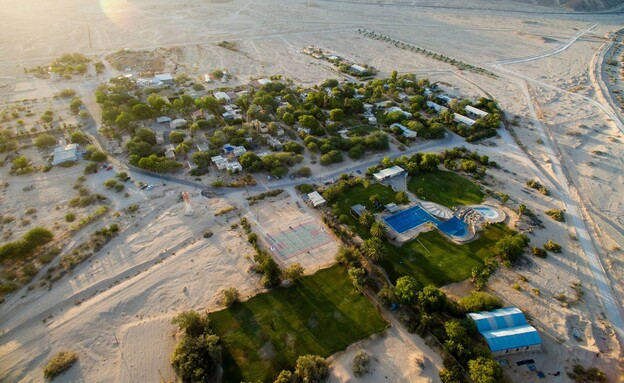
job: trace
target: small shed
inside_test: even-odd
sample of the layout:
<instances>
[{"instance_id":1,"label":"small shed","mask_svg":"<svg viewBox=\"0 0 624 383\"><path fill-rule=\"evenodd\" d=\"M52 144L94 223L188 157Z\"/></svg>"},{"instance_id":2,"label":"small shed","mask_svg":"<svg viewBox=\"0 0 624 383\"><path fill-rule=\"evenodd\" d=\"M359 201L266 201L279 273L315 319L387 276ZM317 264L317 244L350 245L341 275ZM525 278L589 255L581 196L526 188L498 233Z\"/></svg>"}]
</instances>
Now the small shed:
<instances>
[{"instance_id":1,"label":"small shed","mask_svg":"<svg viewBox=\"0 0 624 383\"><path fill-rule=\"evenodd\" d=\"M389 168L384 169L381 171L377 173L373 174L374 178L378 181L382 181L388 178L390 178L404 173L404 169L399 166L396 165Z\"/></svg>"},{"instance_id":2,"label":"small shed","mask_svg":"<svg viewBox=\"0 0 624 383\"><path fill-rule=\"evenodd\" d=\"M317 207L326 203L326 200L316 191L315 191L308 194L307 195L308 198L313 207Z\"/></svg>"},{"instance_id":3,"label":"small shed","mask_svg":"<svg viewBox=\"0 0 624 383\"><path fill-rule=\"evenodd\" d=\"M366 207L360 204L356 204L356 205L351 206L351 211L358 217L360 217L365 211L366 213Z\"/></svg>"}]
</instances>

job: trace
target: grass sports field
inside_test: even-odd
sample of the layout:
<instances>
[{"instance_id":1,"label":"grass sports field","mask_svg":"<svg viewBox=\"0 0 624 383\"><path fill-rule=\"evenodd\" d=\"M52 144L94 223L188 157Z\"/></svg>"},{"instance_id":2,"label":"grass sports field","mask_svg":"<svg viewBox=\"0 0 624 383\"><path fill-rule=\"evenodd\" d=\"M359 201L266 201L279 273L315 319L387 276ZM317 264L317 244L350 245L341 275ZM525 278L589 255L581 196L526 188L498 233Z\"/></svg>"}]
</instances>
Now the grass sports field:
<instances>
[{"instance_id":1,"label":"grass sports field","mask_svg":"<svg viewBox=\"0 0 624 383\"><path fill-rule=\"evenodd\" d=\"M394 283L398 277L409 275L417 278L423 285L432 284L439 286L464 280L470 277L473 268L484 264L485 260L495 255L495 243L506 234L511 232L507 227L501 224L495 224L487 227L484 231L480 232L477 240L461 245L454 244L436 230L422 233L414 240L398 248L388 244L388 253L380 263Z\"/></svg>"},{"instance_id":2,"label":"grass sports field","mask_svg":"<svg viewBox=\"0 0 624 383\"><path fill-rule=\"evenodd\" d=\"M484 195L477 185L469 180L453 172L439 171L431 173L419 173L411 177L408 183L408 189L418 197L424 200L434 202L448 207L452 207L458 205L469 205L481 203Z\"/></svg>"},{"instance_id":3,"label":"grass sports field","mask_svg":"<svg viewBox=\"0 0 624 383\"><path fill-rule=\"evenodd\" d=\"M224 382L258 381L272 382L282 369L293 369L298 355L315 354L325 357L345 348L352 343L387 328L387 324L367 298L356 292L345 270L340 265L320 271L313 275L305 278L296 286L288 288L278 288L266 293L258 295L243 303L238 303L227 309L210 314L211 325L224 344L223 356Z\"/></svg>"}]
</instances>

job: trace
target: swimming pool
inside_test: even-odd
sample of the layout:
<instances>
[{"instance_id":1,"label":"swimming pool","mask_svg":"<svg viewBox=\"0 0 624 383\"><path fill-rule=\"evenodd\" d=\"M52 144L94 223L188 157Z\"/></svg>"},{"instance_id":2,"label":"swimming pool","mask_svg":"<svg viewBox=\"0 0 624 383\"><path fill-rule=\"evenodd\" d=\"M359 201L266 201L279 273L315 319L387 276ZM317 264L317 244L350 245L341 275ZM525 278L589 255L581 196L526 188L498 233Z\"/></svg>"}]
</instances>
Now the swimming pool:
<instances>
[{"instance_id":1,"label":"swimming pool","mask_svg":"<svg viewBox=\"0 0 624 383\"><path fill-rule=\"evenodd\" d=\"M488 221L492 223L495 223L504 221L506 217L505 213L501 210L495 207L490 206L486 205L478 205L476 206L471 206L472 209L476 211L480 214Z\"/></svg>"},{"instance_id":2,"label":"swimming pool","mask_svg":"<svg viewBox=\"0 0 624 383\"><path fill-rule=\"evenodd\" d=\"M423 209L419 206L414 206L414 207L407 209L390 216L383 218L387 225L400 234L419 226L427 222L432 222L437 223L439 222Z\"/></svg>"},{"instance_id":3,"label":"swimming pool","mask_svg":"<svg viewBox=\"0 0 624 383\"><path fill-rule=\"evenodd\" d=\"M419 206L415 206L395 214L384 218L387 225L400 234L404 233L425 223L430 222L434 224L441 231L445 234L451 237L462 237L466 235L467 231L467 225L463 221L456 217L453 217L449 220L445 221L441 221L435 218Z\"/></svg>"}]
</instances>

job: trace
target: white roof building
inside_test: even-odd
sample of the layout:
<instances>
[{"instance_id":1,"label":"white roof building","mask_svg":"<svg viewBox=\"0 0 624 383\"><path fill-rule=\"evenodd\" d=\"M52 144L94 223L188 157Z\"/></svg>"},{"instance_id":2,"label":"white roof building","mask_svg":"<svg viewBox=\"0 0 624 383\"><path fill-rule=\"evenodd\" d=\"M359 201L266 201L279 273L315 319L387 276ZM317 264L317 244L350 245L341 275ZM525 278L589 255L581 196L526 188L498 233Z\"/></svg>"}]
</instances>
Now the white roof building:
<instances>
[{"instance_id":1,"label":"white roof building","mask_svg":"<svg viewBox=\"0 0 624 383\"><path fill-rule=\"evenodd\" d=\"M368 124L372 125L376 125L377 124L377 120L375 116L369 116L368 119Z\"/></svg>"},{"instance_id":2,"label":"white roof building","mask_svg":"<svg viewBox=\"0 0 624 383\"><path fill-rule=\"evenodd\" d=\"M399 107L397 106L393 106L389 108L388 108L386 112L386 114L392 113L395 112L399 112L403 113L406 118L410 118L412 117L412 113L404 111Z\"/></svg>"},{"instance_id":3,"label":"white roof building","mask_svg":"<svg viewBox=\"0 0 624 383\"><path fill-rule=\"evenodd\" d=\"M165 123L170 122L173 120L169 117L165 116L160 116L162 117L157 117L156 121L159 123Z\"/></svg>"},{"instance_id":4,"label":"white roof building","mask_svg":"<svg viewBox=\"0 0 624 383\"><path fill-rule=\"evenodd\" d=\"M229 155L231 154L235 156L235 157L239 157L241 155L246 152L246 151L245 147L241 146L234 146L229 144L225 144L222 149L225 154Z\"/></svg>"},{"instance_id":5,"label":"white roof building","mask_svg":"<svg viewBox=\"0 0 624 383\"><path fill-rule=\"evenodd\" d=\"M273 82L269 79L263 78L256 81L262 85L266 85L271 83Z\"/></svg>"},{"instance_id":6,"label":"white roof building","mask_svg":"<svg viewBox=\"0 0 624 383\"><path fill-rule=\"evenodd\" d=\"M162 132L155 132L155 137L157 146L158 145L162 145L164 142L164 136Z\"/></svg>"},{"instance_id":7,"label":"white roof building","mask_svg":"<svg viewBox=\"0 0 624 383\"><path fill-rule=\"evenodd\" d=\"M187 124L187 120L183 119L176 119L172 121L171 122L170 124L171 128L176 129Z\"/></svg>"},{"instance_id":8,"label":"white roof building","mask_svg":"<svg viewBox=\"0 0 624 383\"><path fill-rule=\"evenodd\" d=\"M472 126L475 122L475 121L467 117L457 113L454 113L454 121L458 123L462 123L467 125L468 126Z\"/></svg>"},{"instance_id":9,"label":"white roof building","mask_svg":"<svg viewBox=\"0 0 624 383\"><path fill-rule=\"evenodd\" d=\"M54 149L54 156L51 164L55 166L63 163L70 162L78 162L78 157L77 152L78 144L65 144L64 140L59 141L59 146Z\"/></svg>"},{"instance_id":10,"label":"white roof building","mask_svg":"<svg viewBox=\"0 0 624 383\"><path fill-rule=\"evenodd\" d=\"M418 133L412 130L411 130L403 125L398 123L394 123L389 127L393 128L397 127L401 129L403 133L404 136L410 138L416 138Z\"/></svg>"},{"instance_id":11,"label":"white roof building","mask_svg":"<svg viewBox=\"0 0 624 383\"><path fill-rule=\"evenodd\" d=\"M227 93L223 92L219 91L221 92L216 92L212 95L218 100L223 100L227 102L227 103L231 102L231 98L230 97Z\"/></svg>"},{"instance_id":12,"label":"white roof building","mask_svg":"<svg viewBox=\"0 0 624 383\"><path fill-rule=\"evenodd\" d=\"M165 74L156 74L154 77L154 82L157 83L161 82L166 84L170 84L174 82L174 80L171 74L167 73L163 73Z\"/></svg>"},{"instance_id":13,"label":"white roof building","mask_svg":"<svg viewBox=\"0 0 624 383\"><path fill-rule=\"evenodd\" d=\"M404 169L399 166L396 165L389 168L384 169L381 171L377 173L373 174L374 178L378 181L382 181L388 178L390 178L404 173Z\"/></svg>"},{"instance_id":14,"label":"white roof building","mask_svg":"<svg viewBox=\"0 0 624 383\"><path fill-rule=\"evenodd\" d=\"M426 101L426 103L428 107L433 109L437 112L439 113L444 110L445 110L449 109L436 103L431 101Z\"/></svg>"},{"instance_id":15,"label":"white roof building","mask_svg":"<svg viewBox=\"0 0 624 383\"><path fill-rule=\"evenodd\" d=\"M465 107L466 112L467 112L480 117L484 117L488 115L489 113L476 108L472 106L469 105Z\"/></svg>"},{"instance_id":16,"label":"white roof building","mask_svg":"<svg viewBox=\"0 0 624 383\"><path fill-rule=\"evenodd\" d=\"M363 67L359 65L354 64L349 68L360 73L361 73L367 70Z\"/></svg>"},{"instance_id":17,"label":"white roof building","mask_svg":"<svg viewBox=\"0 0 624 383\"><path fill-rule=\"evenodd\" d=\"M316 191L313 192L306 195L309 199L313 207L316 207L326 203L326 200Z\"/></svg>"}]
</instances>

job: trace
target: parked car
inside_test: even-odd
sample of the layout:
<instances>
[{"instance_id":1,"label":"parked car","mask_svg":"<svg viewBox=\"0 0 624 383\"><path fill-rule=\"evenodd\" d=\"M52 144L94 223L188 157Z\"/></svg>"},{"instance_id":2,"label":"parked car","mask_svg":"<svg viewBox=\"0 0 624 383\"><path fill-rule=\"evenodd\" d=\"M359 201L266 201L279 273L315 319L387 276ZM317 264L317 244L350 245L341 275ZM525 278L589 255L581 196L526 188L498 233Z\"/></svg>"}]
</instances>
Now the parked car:
<instances>
[{"instance_id":1,"label":"parked car","mask_svg":"<svg viewBox=\"0 0 624 383\"><path fill-rule=\"evenodd\" d=\"M148 186L149 185L145 184L141 186L140 189L143 190L147 188Z\"/></svg>"},{"instance_id":2,"label":"parked car","mask_svg":"<svg viewBox=\"0 0 624 383\"><path fill-rule=\"evenodd\" d=\"M107 171L109 171L113 169L113 166L112 165L108 165L105 169Z\"/></svg>"},{"instance_id":3,"label":"parked car","mask_svg":"<svg viewBox=\"0 0 624 383\"><path fill-rule=\"evenodd\" d=\"M132 180L131 179L131 177L129 176L125 178L124 181L125 182Z\"/></svg>"},{"instance_id":4,"label":"parked car","mask_svg":"<svg viewBox=\"0 0 624 383\"><path fill-rule=\"evenodd\" d=\"M148 191L152 190L154 186L152 185L148 185L146 189Z\"/></svg>"}]
</instances>

